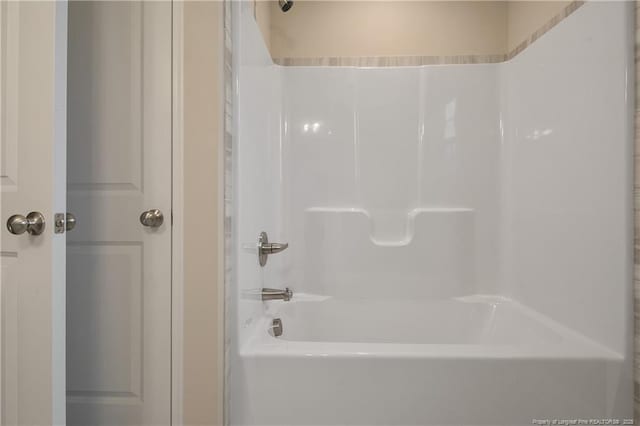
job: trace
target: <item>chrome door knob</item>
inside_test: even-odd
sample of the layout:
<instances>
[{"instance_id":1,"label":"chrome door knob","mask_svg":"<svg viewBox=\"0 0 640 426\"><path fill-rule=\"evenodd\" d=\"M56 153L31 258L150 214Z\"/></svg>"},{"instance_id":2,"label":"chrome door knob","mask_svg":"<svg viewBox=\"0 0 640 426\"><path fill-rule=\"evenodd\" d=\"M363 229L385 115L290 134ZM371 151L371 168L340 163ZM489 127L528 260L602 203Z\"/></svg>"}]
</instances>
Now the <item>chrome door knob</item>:
<instances>
[{"instance_id":1,"label":"chrome door knob","mask_svg":"<svg viewBox=\"0 0 640 426\"><path fill-rule=\"evenodd\" d=\"M26 217L18 214L10 217L7 222L7 228L9 232L15 235L23 234L25 231L31 235L39 235L43 233L45 229L45 220L43 215L39 212L30 212Z\"/></svg>"},{"instance_id":2,"label":"chrome door knob","mask_svg":"<svg viewBox=\"0 0 640 426\"><path fill-rule=\"evenodd\" d=\"M160 227L163 223L164 217L161 211L157 209L152 209L142 213L140 217L140 221L144 226L149 227L155 228Z\"/></svg>"}]
</instances>

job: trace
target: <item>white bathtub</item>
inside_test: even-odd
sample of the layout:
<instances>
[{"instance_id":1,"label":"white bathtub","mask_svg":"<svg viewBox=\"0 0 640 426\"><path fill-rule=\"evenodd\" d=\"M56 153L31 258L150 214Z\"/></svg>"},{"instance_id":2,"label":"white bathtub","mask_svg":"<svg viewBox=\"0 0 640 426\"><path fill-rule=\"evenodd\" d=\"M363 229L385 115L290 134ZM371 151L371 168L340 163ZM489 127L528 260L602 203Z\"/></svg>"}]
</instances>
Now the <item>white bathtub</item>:
<instances>
[{"instance_id":1,"label":"white bathtub","mask_svg":"<svg viewBox=\"0 0 640 426\"><path fill-rule=\"evenodd\" d=\"M247 406L233 411L240 414L235 423L251 425L508 425L531 424L533 419L610 418L616 410L614 398L620 384L622 356L515 302L500 298L477 296L439 301L413 300L340 300L297 294L293 302L269 302L268 313L255 328L256 332L242 351L233 379L246 398L241 402ZM276 339L269 328L273 317L282 319L284 333Z\"/></svg>"}]
</instances>

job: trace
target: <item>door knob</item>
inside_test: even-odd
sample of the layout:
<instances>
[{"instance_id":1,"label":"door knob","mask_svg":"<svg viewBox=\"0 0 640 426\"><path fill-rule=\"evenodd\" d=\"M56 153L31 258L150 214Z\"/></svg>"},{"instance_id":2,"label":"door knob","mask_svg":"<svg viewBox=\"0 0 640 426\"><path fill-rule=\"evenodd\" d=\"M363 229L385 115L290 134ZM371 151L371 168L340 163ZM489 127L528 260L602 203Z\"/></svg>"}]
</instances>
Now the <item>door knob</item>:
<instances>
[{"instance_id":1,"label":"door knob","mask_svg":"<svg viewBox=\"0 0 640 426\"><path fill-rule=\"evenodd\" d=\"M157 209L152 209L142 213L140 217L140 221L144 226L149 227L155 228L160 227L163 223L164 219L163 215L161 211Z\"/></svg>"},{"instance_id":2,"label":"door knob","mask_svg":"<svg viewBox=\"0 0 640 426\"><path fill-rule=\"evenodd\" d=\"M31 235L39 235L43 233L45 228L45 220L43 215L39 212L30 212L26 217L18 214L10 217L7 222L7 228L9 232L15 235L23 234L25 231Z\"/></svg>"}]
</instances>

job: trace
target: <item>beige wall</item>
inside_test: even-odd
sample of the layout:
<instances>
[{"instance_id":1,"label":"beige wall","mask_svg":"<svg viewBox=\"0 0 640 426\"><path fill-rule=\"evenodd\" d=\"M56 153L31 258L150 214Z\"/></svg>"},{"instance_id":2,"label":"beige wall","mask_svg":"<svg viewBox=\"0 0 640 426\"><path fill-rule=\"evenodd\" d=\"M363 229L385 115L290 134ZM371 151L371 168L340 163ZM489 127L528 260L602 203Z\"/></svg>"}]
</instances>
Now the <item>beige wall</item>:
<instances>
[{"instance_id":1,"label":"beige wall","mask_svg":"<svg viewBox=\"0 0 640 426\"><path fill-rule=\"evenodd\" d=\"M563 10L572 1L509 1L507 8L507 45L509 52L513 49L535 31L541 27L552 18Z\"/></svg>"},{"instance_id":2,"label":"beige wall","mask_svg":"<svg viewBox=\"0 0 640 426\"><path fill-rule=\"evenodd\" d=\"M254 0L254 11L256 20L259 26L264 38L266 44L268 49L271 50L271 24L272 26L271 18L273 5L278 3L271 1L265 0L257 1L259 0Z\"/></svg>"},{"instance_id":3,"label":"beige wall","mask_svg":"<svg viewBox=\"0 0 640 426\"><path fill-rule=\"evenodd\" d=\"M272 1L271 26L271 52L274 57L346 56L444 55L497 54L505 51L507 6L504 2L497 1L297 1L289 12L283 14Z\"/></svg>"},{"instance_id":4,"label":"beige wall","mask_svg":"<svg viewBox=\"0 0 640 426\"><path fill-rule=\"evenodd\" d=\"M223 344L223 310L218 308L221 304L223 284L218 278L222 265L217 263L223 234L217 227L219 211L218 171L219 149L223 113L222 108L222 3L217 1L194 1L184 3L184 67L183 71L184 97L183 113L184 117L184 326L183 359L184 372L183 383L184 398L183 403L184 425L222 425ZM203 216L207 226L203 226Z\"/></svg>"},{"instance_id":5,"label":"beige wall","mask_svg":"<svg viewBox=\"0 0 640 426\"><path fill-rule=\"evenodd\" d=\"M275 1L257 0L256 5L256 18L273 57L384 56L416 55L421 56L487 55L506 54L563 9L570 1L347 1L332 1L298 0L289 12L283 14Z\"/></svg>"}]
</instances>

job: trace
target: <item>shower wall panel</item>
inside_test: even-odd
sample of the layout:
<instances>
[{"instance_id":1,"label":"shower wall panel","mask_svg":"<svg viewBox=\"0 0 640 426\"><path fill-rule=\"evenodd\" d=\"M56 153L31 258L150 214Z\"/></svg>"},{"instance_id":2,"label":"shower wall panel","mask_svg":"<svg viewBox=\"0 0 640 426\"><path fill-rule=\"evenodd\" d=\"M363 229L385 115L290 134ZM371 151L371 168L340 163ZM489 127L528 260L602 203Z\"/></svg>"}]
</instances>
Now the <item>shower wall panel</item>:
<instances>
[{"instance_id":1,"label":"shower wall panel","mask_svg":"<svg viewBox=\"0 0 640 426\"><path fill-rule=\"evenodd\" d=\"M633 15L631 2L595 2L581 8L503 67L505 127L504 176L505 219L503 233L506 238L503 262L506 266L503 286L508 295L621 353L626 352L630 340L632 251L632 173L633 97L630 90L633 84L633 40L630 36Z\"/></svg>"},{"instance_id":2,"label":"shower wall panel","mask_svg":"<svg viewBox=\"0 0 640 426\"><path fill-rule=\"evenodd\" d=\"M500 85L497 65L450 65L446 66L372 69L362 68L284 68L284 168L286 225L292 249L292 266L289 277L299 291L332 295L339 294L363 297L362 283L366 282L370 294L379 294L390 285L397 291L416 289L415 295L437 297L478 293L494 293L498 290L500 197ZM421 264L426 268L412 270L410 265ZM441 268L428 268L432 261Z\"/></svg>"}]
</instances>

